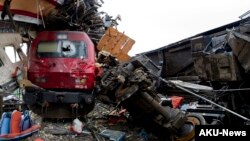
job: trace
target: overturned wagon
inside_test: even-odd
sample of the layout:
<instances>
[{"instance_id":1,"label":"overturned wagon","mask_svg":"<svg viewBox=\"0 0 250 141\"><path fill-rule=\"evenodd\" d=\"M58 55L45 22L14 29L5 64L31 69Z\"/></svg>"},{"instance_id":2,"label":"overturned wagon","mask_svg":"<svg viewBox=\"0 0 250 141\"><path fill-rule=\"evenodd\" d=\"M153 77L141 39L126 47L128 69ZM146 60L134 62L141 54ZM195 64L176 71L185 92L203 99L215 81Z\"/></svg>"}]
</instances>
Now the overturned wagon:
<instances>
[{"instance_id":1,"label":"overturned wagon","mask_svg":"<svg viewBox=\"0 0 250 141\"><path fill-rule=\"evenodd\" d=\"M168 87L164 84L160 86L161 90L169 95L178 95L184 97L187 104L190 102L199 102L191 108L187 109L190 112L202 114L205 116L208 123L212 123L216 120L220 120L220 124L235 124L235 120L240 121L236 123L248 124L250 116L250 98L247 93L249 93L250 87L249 83L250 79L249 74L249 40L250 35L249 28L249 18L219 27L209 31L198 34L194 36L169 45L156 50L144 53L147 56L163 70L161 77L171 80L179 80L186 81L197 84L201 84L209 86L213 88L213 90L200 94L200 96L213 101L217 104L219 104L231 110L230 112L225 112L228 110L218 108L206 100L200 100L200 97L194 96L179 90Z\"/></svg>"}]
</instances>

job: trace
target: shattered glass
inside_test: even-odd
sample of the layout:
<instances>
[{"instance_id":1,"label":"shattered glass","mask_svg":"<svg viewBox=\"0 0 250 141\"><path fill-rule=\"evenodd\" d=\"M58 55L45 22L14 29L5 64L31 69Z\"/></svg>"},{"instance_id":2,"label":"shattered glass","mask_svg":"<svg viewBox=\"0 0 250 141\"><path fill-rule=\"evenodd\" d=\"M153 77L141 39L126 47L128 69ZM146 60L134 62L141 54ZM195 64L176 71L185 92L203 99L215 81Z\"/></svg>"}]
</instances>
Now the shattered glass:
<instances>
[{"instance_id":1,"label":"shattered glass","mask_svg":"<svg viewBox=\"0 0 250 141\"><path fill-rule=\"evenodd\" d=\"M87 54L87 51L86 46L84 42L75 41L61 40L63 41L44 42L40 42L38 46L37 53L38 57L45 58L86 58Z\"/></svg>"}]
</instances>

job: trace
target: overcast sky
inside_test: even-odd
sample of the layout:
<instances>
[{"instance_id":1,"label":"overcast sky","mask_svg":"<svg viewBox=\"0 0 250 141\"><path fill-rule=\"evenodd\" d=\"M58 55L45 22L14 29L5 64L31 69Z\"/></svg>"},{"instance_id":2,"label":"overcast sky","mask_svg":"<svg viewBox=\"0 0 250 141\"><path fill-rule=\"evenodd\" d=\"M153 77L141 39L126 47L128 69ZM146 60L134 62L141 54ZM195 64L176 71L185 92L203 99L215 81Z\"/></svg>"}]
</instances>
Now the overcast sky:
<instances>
[{"instance_id":1,"label":"overcast sky","mask_svg":"<svg viewBox=\"0 0 250 141\"><path fill-rule=\"evenodd\" d=\"M156 0L152 1L134 0L105 0L101 10L105 11L110 15L114 17L118 14L120 14L122 19L119 23L118 28L119 31L123 32L135 40L137 41L129 53L131 55L155 49L183 39L208 30L233 22L240 19L238 17L249 10L250 10L250 0Z\"/></svg>"}]
</instances>

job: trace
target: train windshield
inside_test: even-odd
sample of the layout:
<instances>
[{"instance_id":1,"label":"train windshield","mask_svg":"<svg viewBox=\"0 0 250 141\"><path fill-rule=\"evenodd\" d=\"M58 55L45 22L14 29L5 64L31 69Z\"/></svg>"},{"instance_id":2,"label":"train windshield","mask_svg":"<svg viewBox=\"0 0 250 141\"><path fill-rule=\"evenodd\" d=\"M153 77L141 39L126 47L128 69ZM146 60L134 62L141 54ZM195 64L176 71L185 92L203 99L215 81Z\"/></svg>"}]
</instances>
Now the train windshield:
<instances>
[{"instance_id":1,"label":"train windshield","mask_svg":"<svg viewBox=\"0 0 250 141\"><path fill-rule=\"evenodd\" d=\"M55 41L47 42L49 41L41 42L38 45L37 52L37 56L43 58L86 58L87 54L86 53L86 45L84 42L80 41L74 41L62 40L58 40L60 41Z\"/></svg>"}]
</instances>

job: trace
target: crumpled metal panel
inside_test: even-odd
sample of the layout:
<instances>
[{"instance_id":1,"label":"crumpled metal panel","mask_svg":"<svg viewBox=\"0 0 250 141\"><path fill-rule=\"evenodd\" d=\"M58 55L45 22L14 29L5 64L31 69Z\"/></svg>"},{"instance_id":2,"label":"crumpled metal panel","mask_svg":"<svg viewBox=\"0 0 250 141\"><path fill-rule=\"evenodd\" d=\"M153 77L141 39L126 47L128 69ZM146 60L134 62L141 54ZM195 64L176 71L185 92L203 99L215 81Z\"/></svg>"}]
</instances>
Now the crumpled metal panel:
<instances>
[{"instance_id":1,"label":"crumpled metal panel","mask_svg":"<svg viewBox=\"0 0 250 141\"><path fill-rule=\"evenodd\" d=\"M245 34L240 33L235 31L229 31L228 34L228 43L232 49L232 50L234 54L237 58L242 66L245 70L245 72L249 72L250 68L250 61L249 57L250 51L250 37Z\"/></svg>"},{"instance_id":2,"label":"crumpled metal panel","mask_svg":"<svg viewBox=\"0 0 250 141\"><path fill-rule=\"evenodd\" d=\"M224 44L225 39L225 35L220 35L222 36L218 36L211 38L202 36L195 38L191 39L192 57L194 63L194 67L196 72L199 77L200 78L204 80L217 81L233 81L240 80L241 78L239 71L239 69L234 56L230 50L229 52Z\"/></svg>"},{"instance_id":3,"label":"crumpled metal panel","mask_svg":"<svg viewBox=\"0 0 250 141\"><path fill-rule=\"evenodd\" d=\"M9 92L17 88L17 84L16 82L17 78L21 73L23 71L23 66L25 65L26 61L26 56L22 51L20 47L20 43L22 43L22 39L20 35L19 34L11 33L6 33L4 34L0 34L0 59L1 63L0 68L0 88L4 90L5 91ZM14 63L13 64L3 48L7 46L13 46L18 55L19 55L20 61Z\"/></svg>"},{"instance_id":4,"label":"crumpled metal panel","mask_svg":"<svg viewBox=\"0 0 250 141\"><path fill-rule=\"evenodd\" d=\"M192 65L192 56L191 51L190 44L189 44L179 47L180 48L171 49L165 52L166 70L168 76L175 76L182 72L182 71L186 69L190 66Z\"/></svg>"}]
</instances>

